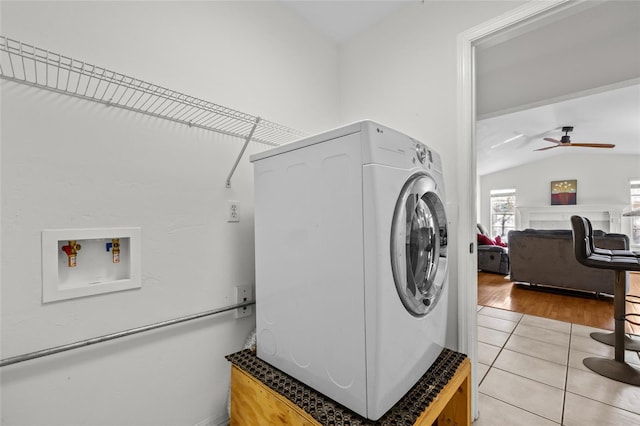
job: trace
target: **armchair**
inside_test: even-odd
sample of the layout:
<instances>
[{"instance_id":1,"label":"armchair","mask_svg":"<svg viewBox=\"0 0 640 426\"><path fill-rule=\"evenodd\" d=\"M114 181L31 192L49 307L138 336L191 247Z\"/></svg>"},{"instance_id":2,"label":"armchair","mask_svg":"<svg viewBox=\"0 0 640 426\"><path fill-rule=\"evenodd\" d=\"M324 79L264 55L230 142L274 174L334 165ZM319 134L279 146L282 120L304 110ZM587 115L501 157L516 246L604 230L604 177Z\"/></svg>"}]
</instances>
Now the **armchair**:
<instances>
[{"instance_id":1,"label":"armchair","mask_svg":"<svg viewBox=\"0 0 640 426\"><path fill-rule=\"evenodd\" d=\"M499 245L487 244L487 242L492 242L485 228L480 224L477 225L478 239L477 251L478 253L478 269L486 272L490 272L505 275L509 275L510 264L508 252L507 248Z\"/></svg>"}]
</instances>

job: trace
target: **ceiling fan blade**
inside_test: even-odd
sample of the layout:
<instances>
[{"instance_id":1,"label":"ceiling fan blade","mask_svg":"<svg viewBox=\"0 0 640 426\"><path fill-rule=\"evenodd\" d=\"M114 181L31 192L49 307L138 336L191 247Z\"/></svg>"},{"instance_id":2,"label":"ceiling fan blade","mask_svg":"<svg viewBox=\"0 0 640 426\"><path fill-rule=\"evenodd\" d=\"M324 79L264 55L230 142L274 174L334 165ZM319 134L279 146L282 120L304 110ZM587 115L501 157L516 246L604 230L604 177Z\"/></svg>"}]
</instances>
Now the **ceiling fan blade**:
<instances>
[{"instance_id":1,"label":"ceiling fan blade","mask_svg":"<svg viewBox=\"0 0 640 426\"><path fill-rule=\"evenodd\" d=\"M523 133L523 140L524 138L523 144L530 144L539 140L548 134L554 131L560 129L558 128L553 128L536 134L530 135Z\"/></svg>"},{"instance_id":2,"label":"ceiling fan blade","mask_svg":"<svg viewBox=\"0 0 640 426\"><path fill-rule=\"evenodd\" d=\"M611 148L615 147L615 144L610 144L590 143L572 143L567 146L587 147L600 148Z\"/></svg>"},{"instance_id":3,"label":"ceiling fan blade","mask_svg":"<svg viewBox=\"0 0 640 426\"><path fill-rule=\"evenodd\" d=\"M494 145L490 146L490 149L494 149L500 146L514 141L524 136L524 134L520 133L514 136L507 139Z\"/></svg>"},{"instance_id":4,"label":"ceiling fan blade","mask_svg":"<svg viewBox=\"0 0 640 426\"><path fill-rule=\"evenodd\" d=\"M559 144L562 142L557 140L556 139L550 138L544 138L545 141L553 142L554 143Z\"/></svg>"},{"instance_id":5,"label":"ceiling fan blade","mask_svg":"<svg viewBox=\"0 0 640 426\"><path fill-rule=\"evenodd\" d=\"M561 146L563 145L557 144L559 145L554 145L547 147L534 150L535 151L542 151L551 149L556 148Z\"/></svg>"}]
</instances>

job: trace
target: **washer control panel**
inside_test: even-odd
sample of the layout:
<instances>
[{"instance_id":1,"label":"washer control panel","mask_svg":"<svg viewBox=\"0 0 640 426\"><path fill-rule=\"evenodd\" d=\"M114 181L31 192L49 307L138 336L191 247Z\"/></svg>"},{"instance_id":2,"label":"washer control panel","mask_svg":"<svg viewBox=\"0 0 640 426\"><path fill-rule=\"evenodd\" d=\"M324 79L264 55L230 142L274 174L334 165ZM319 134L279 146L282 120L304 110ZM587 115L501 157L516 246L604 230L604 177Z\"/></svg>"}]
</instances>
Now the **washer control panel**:
<instances>
[{"instance_id":1,"label":"washer control panel","mask_svg":"<svg viewBox=\"0 0 640 426\"><path fill-rule=\"evenodd\" d=\"M418 143L416 145L416 155L420 163L423 164L425 163L426 155L427 151L425 146Z\"/></svg>"},{"instance_id":2,"label":"washer control panel","mask_svg":"<svg viewBox=\"0 0 640 426\"><path fill-rule=\"evenodd\" d=\"M425 164L428 158L429 163L433 162L432 154L430 150L424 145L418 142L413 141L415 142L415 147L416 157L421 164Z\"/></svg>"},{"instance_id":3,"label":"washer control panel","mask_svg":"<svg viewBox=\"0 0 640 426\"><path fill-rule=\"evenodd\" d=\"M369 138L369 142L363 144L363 164L379 164L402 168L412 168L416 167L426 170L435 170L441 172L441 160L437 152L432 151L430 147L418 140L392 129L383 126L376 123L367 121L362 128L365 132L364 138Z\"/></svg>"}]
</instances>

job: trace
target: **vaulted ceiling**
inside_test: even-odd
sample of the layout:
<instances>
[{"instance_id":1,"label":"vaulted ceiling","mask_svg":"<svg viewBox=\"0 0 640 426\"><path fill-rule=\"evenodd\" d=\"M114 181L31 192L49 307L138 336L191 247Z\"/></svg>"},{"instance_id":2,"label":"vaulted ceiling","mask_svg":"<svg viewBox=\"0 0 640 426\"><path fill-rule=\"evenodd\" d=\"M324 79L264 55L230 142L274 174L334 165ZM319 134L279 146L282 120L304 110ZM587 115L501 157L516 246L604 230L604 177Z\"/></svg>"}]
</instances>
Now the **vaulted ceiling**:
<instances>
[{"instance_id":1,"label":"vaulted ceiling","mask_svg":"<svg viewBox=\"0 0 640 426\"><path fill-rule=\"evenodd\" d=\"M482 175L557 155L569 155L576 152L598 155L621 154L640 154L640 42L640 1L587 1L548 17L537 19L501 33L480 43L476 49L477 103L477 172ZM342 43L416 0L381 1L283 1L290 8L336 43ZM542 139L549 136L560 140L562 126L573 126L572 141L612 143L617 146L612 149L599 149L563 147L537 152L533 150L550 145Z\"/></svg>"}]
</instances>

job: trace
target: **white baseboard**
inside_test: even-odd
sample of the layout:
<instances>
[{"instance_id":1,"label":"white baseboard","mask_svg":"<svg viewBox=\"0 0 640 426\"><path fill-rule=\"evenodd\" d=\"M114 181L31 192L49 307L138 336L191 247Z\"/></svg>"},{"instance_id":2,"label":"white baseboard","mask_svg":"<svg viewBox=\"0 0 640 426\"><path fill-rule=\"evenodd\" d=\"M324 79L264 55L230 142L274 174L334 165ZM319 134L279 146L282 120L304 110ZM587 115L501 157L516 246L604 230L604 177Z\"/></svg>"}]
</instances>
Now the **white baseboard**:
<instances>
[{"instance_id":1,"label":"white baseboard","mask_svg":"<svg viewBox=\"0 0 640 426\"><path fill-rule=\"evenodd\" d=\"M229 418L227 415L223 415L215 418L213 417L209 417L200 421L195 425L193 426L228 426L229 424Z\"/></svg>"}]
</instances>

